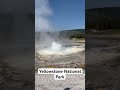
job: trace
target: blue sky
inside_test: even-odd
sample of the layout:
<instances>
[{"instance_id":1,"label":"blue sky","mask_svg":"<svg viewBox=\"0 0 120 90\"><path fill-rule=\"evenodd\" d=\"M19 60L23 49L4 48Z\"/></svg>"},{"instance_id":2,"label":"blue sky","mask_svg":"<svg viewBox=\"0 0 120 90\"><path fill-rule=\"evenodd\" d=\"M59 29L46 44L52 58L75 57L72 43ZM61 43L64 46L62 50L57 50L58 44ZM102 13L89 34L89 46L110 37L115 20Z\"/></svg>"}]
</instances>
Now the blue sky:
<instances>
[{"instance_id":1,"label":"blue sky","mask_svg":"<svg viewBox=\"0 0 120 90\"><path fill-rule=\"evenodd\" d=\"M83 0L35 0L35 30L38 31L53 31L51 30L56 31L63 30L80 29L84 29L85 27L85 1Z\"/></svg>"},{"instance_id":2,"label":"blue sky","mask_svg":"<svg viewBox=\"0 0 120 90\"><path fill-rule=\"evenodd\" d=\"M62 30L77 29L82 29L80 28L84 29L85 27L85 1L83 0L49 0L49 3L52 10L53 14L50 18L52 23L54 26L56 30Z\"/></svg>"}]
</instances>

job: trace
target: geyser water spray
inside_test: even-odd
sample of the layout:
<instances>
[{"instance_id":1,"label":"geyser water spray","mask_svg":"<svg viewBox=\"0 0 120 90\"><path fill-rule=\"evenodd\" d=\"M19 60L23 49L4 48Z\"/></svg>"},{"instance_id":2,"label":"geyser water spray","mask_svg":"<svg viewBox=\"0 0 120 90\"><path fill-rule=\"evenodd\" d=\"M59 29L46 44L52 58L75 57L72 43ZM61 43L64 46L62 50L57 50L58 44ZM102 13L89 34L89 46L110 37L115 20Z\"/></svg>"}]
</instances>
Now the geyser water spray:
<instances>
[{"instance_id":1,"label":"geyser water spray","mask_svg":"<svg viewBox=\"0 0 120 90\"><path fill-rule=\"evenodd\" d=\"M62 46L62 45L59 44L54 41L52 43L51 49L54 51L60 51Z\"/></svg>"}]
</instances>

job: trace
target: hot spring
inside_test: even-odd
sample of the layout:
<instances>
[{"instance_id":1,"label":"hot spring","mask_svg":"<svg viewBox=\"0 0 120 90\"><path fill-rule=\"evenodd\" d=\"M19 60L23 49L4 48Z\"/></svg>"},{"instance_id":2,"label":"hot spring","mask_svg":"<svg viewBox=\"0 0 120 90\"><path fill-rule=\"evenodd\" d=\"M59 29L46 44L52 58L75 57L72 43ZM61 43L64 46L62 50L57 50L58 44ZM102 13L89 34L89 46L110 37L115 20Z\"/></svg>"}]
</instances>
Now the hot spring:
<instances>
[{"instance_id":1,"label":"hot spring","mask_svg":"<svg viewBox=\"0 0 120 90\"><path fill-rule=\"evenodd\" d=\"M43 55L66 55L79 52L84 50L84 47L82 46L78 46L74 45L70 46L67 47L67 46L61 44L54 41L53 41L50 46L48 46L44 48L40 48L37 52L38 54Z\"/></svg>"}]
</instances>

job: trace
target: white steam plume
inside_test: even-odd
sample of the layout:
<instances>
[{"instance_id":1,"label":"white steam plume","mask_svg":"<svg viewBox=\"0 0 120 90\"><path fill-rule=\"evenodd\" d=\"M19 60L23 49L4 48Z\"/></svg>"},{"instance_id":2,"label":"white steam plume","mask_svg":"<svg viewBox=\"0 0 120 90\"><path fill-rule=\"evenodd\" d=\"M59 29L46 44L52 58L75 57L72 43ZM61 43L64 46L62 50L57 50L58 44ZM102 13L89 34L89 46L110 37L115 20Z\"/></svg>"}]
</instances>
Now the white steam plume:
<instances>
[{"instance_id":1,"label":"white steam plume","mask_svg":"<svg viewBox=\"0 0 120 90\"><path fill-rule=\"evenodd\" d=\"M52 11L49 5L49 4L48 0L35 0L35 30L37 31L44 32L53 30L52 26L48 18L48 17L52 15Z\"/></svg>"}]
</instances>

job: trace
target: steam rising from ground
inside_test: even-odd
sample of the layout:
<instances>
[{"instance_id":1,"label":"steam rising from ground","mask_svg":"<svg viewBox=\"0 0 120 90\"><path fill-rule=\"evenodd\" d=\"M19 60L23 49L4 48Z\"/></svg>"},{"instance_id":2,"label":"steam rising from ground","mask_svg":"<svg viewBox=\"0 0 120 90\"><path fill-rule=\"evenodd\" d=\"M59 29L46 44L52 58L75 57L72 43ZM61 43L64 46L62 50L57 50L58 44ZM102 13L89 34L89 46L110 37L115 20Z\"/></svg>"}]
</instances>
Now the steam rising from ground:
<instances>
[{"instance_id":1,"label":"steam rising from ground","mask_svg":"<svg viewBox=\"0 0 120 90\"><path fill-rule=\"evenodd\" d=\"M63 46L59 44L54 41L52 43L52 50L55 51L60 51L62 47Z\"/></svg>"},{"instance_id":2,"label":"steam rising from ground","mask_svg":"<svg viewBox=\"0 0 120 90\"><path fill-rule=\"evenodd\" d=\"M51 36L46 32L52 32L54 30L52 25L49 19L49 18L53 13L49 5L49 1L47 0L35 0L35 31L38 32L43 32L45 33L40 33L39 36L39 40L35 42L39 42L39 44L43 44L46 45L47 43L47 45L52 43L53 39L54 40L52 36Z\"/></svg>"},{"instance_id":3,"label":"steam rising from ground","mask_svg":"<svg viewBox=\"0 0 120 90\"><path fill-rule=\"evenodd\" d=\"M84 50L84 48L80 48L77 46L66 47L62 45L59 43L58 42L58 41L62 41L58 38L59 34L53 35L48 34L47 32L53 32L54 30L52 25L49 19L49 15L50 17L53 13L49 5L49 4L48 0L35 0L35 28L36 32L43 32L38 36L40 36L38 41L35 42L39 42L36 46L37 50L39 54L47 55L51 55L55 54L64 55L78 52ZM39 47L40 45L47 46L43 48Z\"/></svg>"},{"instance_id":4,"label":"steam rising from ground","mask_svg":"<svg viewBox=\"0 0 120 90\"><path fill-rule=\"evenodd\" d=\"M35 30L37 31L44 32L53 30L51 23L48 18L48 17L52 15L52 11L49 5L49 4L48 0L35 0Z\"/></svg>"},{"instance_id":5,"label":"steam rising from ground","mask_svg":"<svg viewBox=\"0 0 120 90\"><path fill-rule=\"evenodd\" d=\"M41 55L66 55L79 52L84 50L84 47L74 46L69 47L65 47L60 44L57 43L53 41L51 47L45 48L41 48L43 49L38 50L38 53Z\"/></svg>"}]
</instances>

